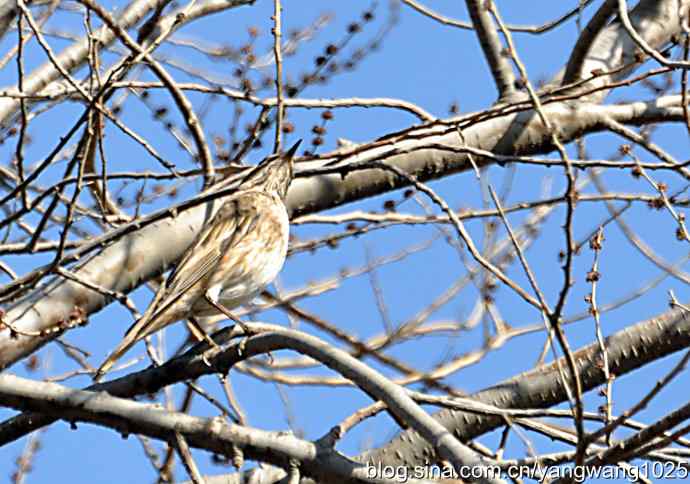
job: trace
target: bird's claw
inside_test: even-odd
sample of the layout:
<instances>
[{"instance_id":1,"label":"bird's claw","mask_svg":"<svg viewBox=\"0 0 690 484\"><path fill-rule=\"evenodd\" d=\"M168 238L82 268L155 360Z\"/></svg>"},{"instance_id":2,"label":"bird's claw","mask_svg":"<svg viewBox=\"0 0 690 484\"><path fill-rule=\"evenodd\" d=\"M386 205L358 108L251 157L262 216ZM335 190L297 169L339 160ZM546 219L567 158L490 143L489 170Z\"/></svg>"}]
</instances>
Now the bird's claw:
<instances>
[{"instance_id":1,"label":"bird's claw","mask_svg":"<svg viewBox=\"0 0 690 484\"><path fill-rule=\"evenodd\" d=\"M238 353L240 356L244 353L246 348L246 344L248 340L248 337L244 337L239 343L238 348Z\"/></svg>"},{"instance_id":2,"label":"bird's claw","mask_svg":"<svg viewBox=\"0 0 690 484\"><path fill-rule=\"evenodd\" d=\"M211 367L213 366L208 358L208 351L204 351L206 352L202 353L202 360L206 366Z\"/></svg>"}]
</instances>

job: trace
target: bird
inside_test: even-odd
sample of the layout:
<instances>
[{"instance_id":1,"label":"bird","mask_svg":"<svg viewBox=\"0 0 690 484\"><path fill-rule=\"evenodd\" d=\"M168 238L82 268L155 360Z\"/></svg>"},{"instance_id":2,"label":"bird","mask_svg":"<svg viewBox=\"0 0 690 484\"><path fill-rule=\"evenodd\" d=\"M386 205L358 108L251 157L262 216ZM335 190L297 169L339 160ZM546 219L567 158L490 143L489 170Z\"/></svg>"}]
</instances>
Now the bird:
<instances>
[{"instance_id":1,"label":"bird","mask_svg":"<svg viewBox=\"0 0 690 484\"><path fill-rule=\"evenodd\" d=\"M177 321L185 319L192 323L189 330L199 339L209 339L195 321L195 317L223 314L247 330L243 323L232 315L230 310L252 300L264 287L272 282L281 270L287 254L289 234L289 220L285 200L293 175L293 160L301 139L286 152L270 155L254 167L241 179L235 192L225 200L214 216L202 229L166 280L145 312L127 331L123 339L96 371L94 380L98 381L135 343Z\"/></svg>"}]
</instances>

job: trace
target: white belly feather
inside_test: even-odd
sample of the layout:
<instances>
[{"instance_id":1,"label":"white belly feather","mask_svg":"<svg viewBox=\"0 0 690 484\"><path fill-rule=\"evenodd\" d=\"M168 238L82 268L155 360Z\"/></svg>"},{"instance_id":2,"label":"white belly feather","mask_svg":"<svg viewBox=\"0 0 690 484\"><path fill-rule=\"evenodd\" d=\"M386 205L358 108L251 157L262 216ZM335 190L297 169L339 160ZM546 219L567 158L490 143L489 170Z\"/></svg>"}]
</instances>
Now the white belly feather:
<instances>
[{"instance_id":1,"label":"white belly feather","mask_svg":"<svg viewBox=\"0 0 690 484\"><path fill-rule=\"evenodd\" d=\"M212 292L219 291L220 303L229 309L251 301L262 289L273 281L281 270L284 263L288 248L289 226L288 216L285 207L277 207L271 215L279 220L282 231L280 239L282 243L270 250L266 246L254 262L254 266L250 272L251 276L239 284L235 283L227 285L229 281L223 281L220 287L211 288Z\"/></svg>"}]
</instances>

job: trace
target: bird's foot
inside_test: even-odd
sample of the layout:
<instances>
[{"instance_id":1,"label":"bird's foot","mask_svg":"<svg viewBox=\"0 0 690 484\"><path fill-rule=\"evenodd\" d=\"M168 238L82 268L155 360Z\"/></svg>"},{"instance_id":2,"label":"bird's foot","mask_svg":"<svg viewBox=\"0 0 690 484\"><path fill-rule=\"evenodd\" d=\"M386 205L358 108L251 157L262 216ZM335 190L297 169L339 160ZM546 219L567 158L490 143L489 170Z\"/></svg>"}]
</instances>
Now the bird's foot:
<instances>
[{"instance_id":1,"label":"bird's foot","mask_svg":"<svg viewBox=\"0 0 690 484\"><path fill-rule=\"evenodd\" d=\"M234 319L234 321L243 331L247 337L254 335L259 333L255 330L251 328L245 323L242 321L238 319Z\"/></svg>"},{"instance_id":2,"label":"bird's foot","mask_svg":"<svg viewBox=\"0 0 690 484\"><path fill-rule=\"evenodd\" d=\"M207 350L202 353L202 360L206 366L210 367L211 369L212 365L208 357L209 356L209 352L214 350L214 348L210 349L212 350Z\"/></svg>"}]
</instances>

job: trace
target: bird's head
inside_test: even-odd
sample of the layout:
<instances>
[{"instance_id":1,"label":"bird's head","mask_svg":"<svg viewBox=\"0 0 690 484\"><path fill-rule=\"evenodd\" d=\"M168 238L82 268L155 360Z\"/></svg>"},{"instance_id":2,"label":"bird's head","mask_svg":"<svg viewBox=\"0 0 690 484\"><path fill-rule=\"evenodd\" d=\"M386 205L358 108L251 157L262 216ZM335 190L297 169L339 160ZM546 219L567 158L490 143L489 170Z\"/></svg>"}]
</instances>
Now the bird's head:
<instances>
[{"instance_id":1,"label":"bird's head","mask_svg":"<svg viewBox=\"0 0 690 484\"><path fill-rule=\"evenodd\" d=\"M272 154L260 162L257 166L253 168L241 182L242 188L259 187L267 191L275 191L284 199L287 193L288 189L293 177L293 160L296 152L302 140L298 140L290 149L285 152Z\"/></svg>"}]
</instances>

